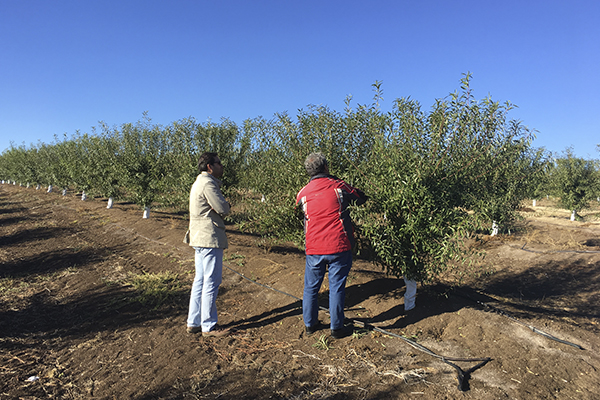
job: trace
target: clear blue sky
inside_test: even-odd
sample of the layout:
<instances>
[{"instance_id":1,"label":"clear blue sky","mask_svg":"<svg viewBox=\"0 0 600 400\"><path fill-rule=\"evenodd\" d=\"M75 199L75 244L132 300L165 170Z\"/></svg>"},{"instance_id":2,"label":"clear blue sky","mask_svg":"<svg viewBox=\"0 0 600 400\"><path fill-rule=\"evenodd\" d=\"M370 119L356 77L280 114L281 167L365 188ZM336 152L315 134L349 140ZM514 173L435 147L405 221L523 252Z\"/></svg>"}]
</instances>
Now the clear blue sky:
<instances>
[{"instance_id":1,"label":"clear blue sky","mask_svg":"<svg viewBox=\"0 0 600 400\"><path fill-rule=\"evenodd\" d=\"M198 122L228 118L239 124L246 119L262 116L268 119L283 111L295 117L297 110L316 103L342 112L346 96L353 95L353 105L372 102L372 83L382 80L384 93L383 110L390 109L393 99L410 96L428 110L437 98L441 98L458 89L463 72L473 73L472 87L477 100L490 94L494 100L511 101L520 107L508 116L522 120L527 126L538 131L534 145L559 153L571 145L576 155L587 158L600 158L596 146L600 141L600 1L596 0L451 0L403 0L244 0L195 1L185 0L0 0L0 152L14 144L52 143L54 135L88 132L102 120L111 126L140 120L146 110L154 123L165 125L192 115Z\"/></svg>"}]
</instances>

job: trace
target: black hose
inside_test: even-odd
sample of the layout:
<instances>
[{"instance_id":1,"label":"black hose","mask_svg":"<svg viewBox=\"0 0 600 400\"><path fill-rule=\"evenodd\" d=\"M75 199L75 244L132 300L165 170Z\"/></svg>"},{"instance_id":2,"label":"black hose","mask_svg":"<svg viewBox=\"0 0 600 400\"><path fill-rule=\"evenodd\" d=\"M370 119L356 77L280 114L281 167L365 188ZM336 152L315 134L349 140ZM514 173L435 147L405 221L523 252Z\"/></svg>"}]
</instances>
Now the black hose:
<instances>
[{"instance_id":1,"label":"black hose","mask_svg":"<svg viewBox=\"0 0 600 400\"><path fill-rule=\"evenodd\" d=\"M556 337L541 330L525 323L512 316L506 312L488 304L472 298L466 294L457 292L456 295L467 299L475 302L480 305L508 318L517 323L528 328L533 332L543 336L549 339L574 347L581 350L585 350L582 346Z\"/></svg>"}]
</instances>

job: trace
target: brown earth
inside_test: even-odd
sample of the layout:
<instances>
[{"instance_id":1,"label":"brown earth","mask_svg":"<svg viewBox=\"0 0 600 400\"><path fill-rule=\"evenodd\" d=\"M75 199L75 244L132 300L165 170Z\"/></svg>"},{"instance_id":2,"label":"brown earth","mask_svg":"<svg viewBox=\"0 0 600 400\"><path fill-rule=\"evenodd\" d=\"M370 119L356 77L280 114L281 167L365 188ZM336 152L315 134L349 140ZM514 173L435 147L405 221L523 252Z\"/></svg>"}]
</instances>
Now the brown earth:
<instances>
[{"instance_id":1,"label":"brown earth","mask_svg":"<svg viewBox=\"0 0 600 400\"><path fill-rule=\"evenodd\" d=\"M231 247L225 253L227 267L218 300L220 323L237 331L229 338L211 339L185 332L188 294L193 276L193 251L181 242L188 223L184 213L154 211L145 221L137 207L123 202L108 210L103 199L87 200L4 184L0 186L0 399L494 399L600 399L600 228L598 208L591 210L580 223L568 221L569 212L555 208L547 201L522 212L526 218L515 234L485 239L486 260L495 270L478 278L466 277L458 288L443 282L420 287L415 311L403 312L403 281L384 275L379 268L358 259L347 282L347 316L390 333L357 328L353 336L334 341L326 330L305 336L299 300L303 284L303 254L290 246L275 245L228 226ZM439 357L471 359L451 362L465 371L478 364L474 359L492 359L472 372L459 391L457 369ZM162 277L161 292L143 294L135 284L137 278L153 282ZM430 350L429 354L411 345L410 339ZM555 341L534 329L568 342ZM326 284L322 295L326 306Z\"/></svg>"}]
</instances>

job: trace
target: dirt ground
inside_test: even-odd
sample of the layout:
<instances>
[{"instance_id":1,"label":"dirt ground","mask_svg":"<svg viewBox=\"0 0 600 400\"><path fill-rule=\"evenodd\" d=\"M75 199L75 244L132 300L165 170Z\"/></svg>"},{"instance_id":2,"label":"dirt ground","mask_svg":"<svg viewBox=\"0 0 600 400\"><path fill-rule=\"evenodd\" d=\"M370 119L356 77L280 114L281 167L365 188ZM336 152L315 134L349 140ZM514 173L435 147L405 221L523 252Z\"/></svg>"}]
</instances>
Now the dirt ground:
<instances>
[{"instance_id":1,"label":"dirt ground","mask_svg":"<svg viewBox=\"0 0 600 400\"><path fill-rule=\"evenodd\" d=\"M216 339L185 333L187 305L193 273L193 251L181 242L187 227L186 214L155 211L145 221L136 205L118 202L109 210L104 199L81 201L77 196L0 184L0 399L501 399L598 399L600 395L600 208L589 210L582 221L570 222L568 210L559 210L546 200L522 211L525 219L515 233L494 238L484 237L485 260L493 270L478 278L466 277L460 286L451 286L447 280L419 288L416 309L407 313L403 309L404 281L384 275L378 267L357 259L347 282L346 316L355 320L356 334L340 340L331 339L328 329L306 336L301 316L304 256L292 247L270 243L228 226L230 247L225 253L226 267L218 301L220 323L236 330L231 337ZM323 306L327 305L327 284L323 285ZM459 389L459 371L468 371ZM327 324L328 316L322 311L321 320Z\"/></svg>"}]
</instances>

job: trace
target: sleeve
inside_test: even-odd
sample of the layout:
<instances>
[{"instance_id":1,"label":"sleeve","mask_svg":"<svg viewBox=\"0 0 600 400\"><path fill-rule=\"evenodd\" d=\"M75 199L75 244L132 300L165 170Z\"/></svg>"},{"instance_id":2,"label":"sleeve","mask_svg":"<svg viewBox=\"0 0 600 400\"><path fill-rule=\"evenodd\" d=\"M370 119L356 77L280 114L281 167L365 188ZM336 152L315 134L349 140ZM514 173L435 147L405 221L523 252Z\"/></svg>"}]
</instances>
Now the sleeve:
<instances>
[{"instance_id":1,"label":"sleeve","mask_svg":"<svg viewBox=\"0 0 600 400\"><path fill-rule=\"evenodd\" d=\"M230 205L225 199L220 189L216 183L211 181L206 184L204 195L207 201L211 208L218 214L224 216L230 214Z\"/></svg>"},{"instance_id":2,"label":"sleeve","mask_svg":"<svg viewBox=\"0 0 600 400\"><path fill-rule=\"evenodd\" d=\"M345 183L345 188L344 188L347 195L348 201L355 204L356 205L360 205L364 204L367 200L368 198L365 194L364 192Z\"/></svg>"}]
</instances>

